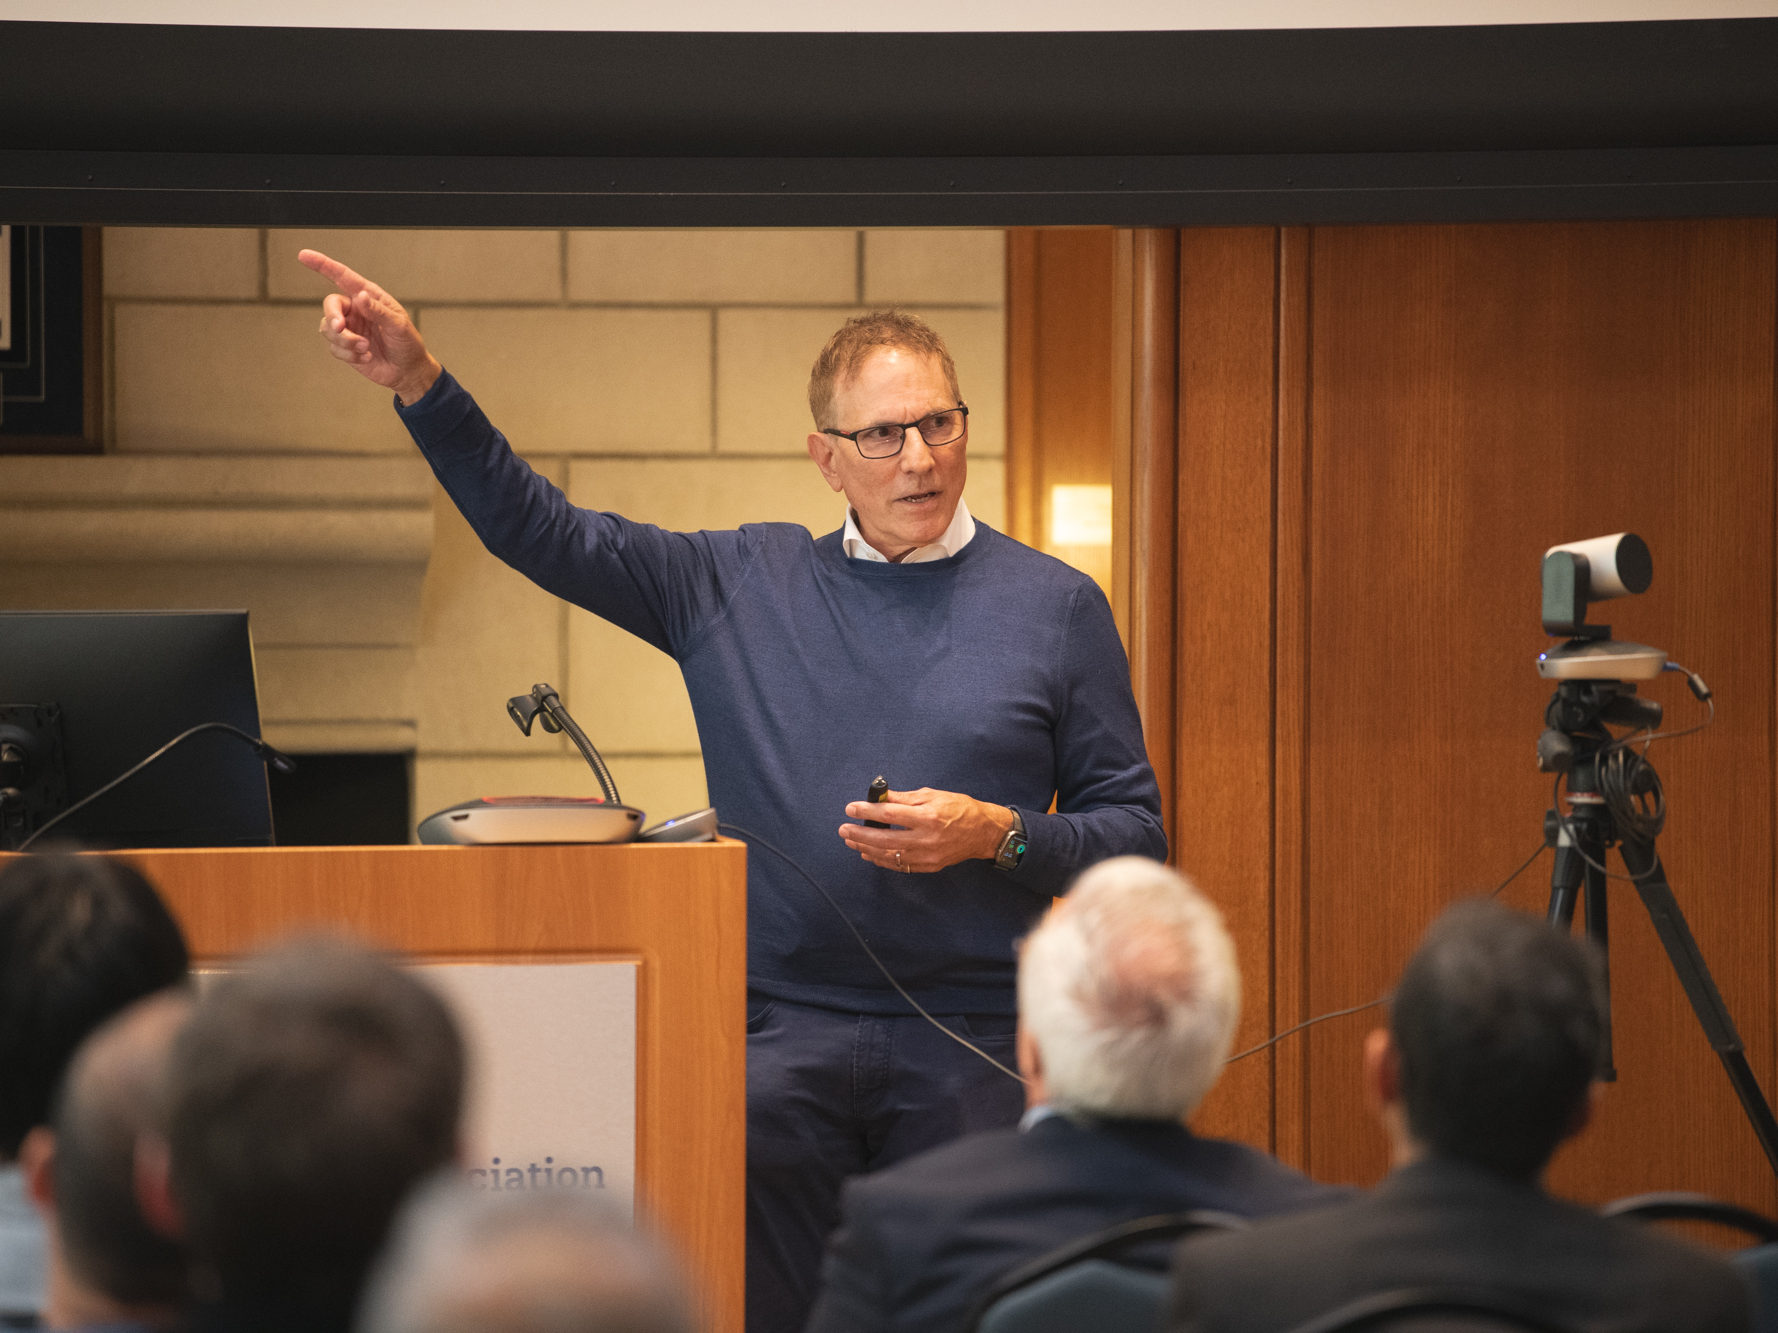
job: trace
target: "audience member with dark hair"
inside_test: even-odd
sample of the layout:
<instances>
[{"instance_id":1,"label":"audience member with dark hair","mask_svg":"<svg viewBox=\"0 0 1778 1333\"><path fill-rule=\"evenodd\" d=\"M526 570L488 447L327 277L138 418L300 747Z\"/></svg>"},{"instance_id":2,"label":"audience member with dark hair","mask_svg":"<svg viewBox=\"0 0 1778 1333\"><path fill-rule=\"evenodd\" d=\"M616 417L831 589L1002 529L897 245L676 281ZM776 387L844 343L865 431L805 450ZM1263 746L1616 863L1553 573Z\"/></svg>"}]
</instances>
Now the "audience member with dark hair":
<instances>
[{"instance_id":1,"label":"audience member with dark hair","mask_svg":"<svg viewBox=\"0 0 1778 1333\"><path fill-rule=\"evenodd\" d=\"M1434 924L1402 974L1391 1004L1389 1028L1371 1033L1364 1050L1364 1088L1390 1140L1394 1170L1374 1192L1350 1204L1228 1235L1187 1239L1175 1259L1175 1329L1182 1333L1260 1333L1291 1328L1361 1298L1406 1288L1457 1287L1496 1293L1561 1324L1636 1333L1740 1333L1749 1323L1749 1292L1726 1262L1668 1237L1552 1198L1541 1189L1540 1176L1558 1145L1586 1125L1606 1027L1598 958L1592 945L1492 903L1472 902L1453 907Z\"/></svg>"},{"instance_id":2,"label":"audience member with dark hair","mask_svg":"<svg viewBox=\"0 0 1778 1333\"><path fill-rule=\"evenodd\" d=\"M888 1329L940 1333L963 1329L972 1306L1005 1272L1071 1241L1134 1218L1197 1208L1254 1217L1334 1202L1345 1197L1240 1144L1194 1136L1183 1123L1220 1076L1239 1014L1239 980L1233 946L1216 908L1179 874L1145 857L1109 859L1088 870L1024 943L1019 961L1020 1061L1029 1108L1022 1128L970 1136L847 1184L840 1227L834 1235L809 1333L860 1333Z\"/></svg>"},{"instance_id":3,"label":"audience member with dark hair","mask_svg":"<svg viewBox=\"0 0 1778 1333\"><path fill-rule=\"evenodd\" d=\"M437 1180L424 1189L405 1211L388 1252L367 1290L358 1333L690 1333L694 1326L681 1282L667 1257L594 1196L570 1192L496 1192L474 1190L457 1180Z\"/></svg>"},{"instance_id":4,"label":"audience member with dark hair","mask_svg":"<svg viewBox=\"0 0 1778 1333\"><path fill-rule=\"evenodd\" d=\"M170 1201L193 1253L200 1296L191 1321L197 1329L339 1333L349 1327L362 1283L405 1196L415 1184L455 1159L463 1089L464 1051L458 1031L440 998L428 986L365 949L339 942L305 941L268 952L209 992L174 1046L169 1078Z\"/></svg>"},{"instance_id":5,"label":"audience member with dark hair","mask_svg":"<svg viewBox=\"0 0 1778 1333\"><path fill-rule=\"evenodd\" d=\"M135 1000L184 979L189 959L181 932L150 883L126 863L102 857L46 854L13 859L0 869L0 1324L30 1325L41 1308L46 1255L42 1223L28 1201L16 1157L26 1133L47 1121L56 1090L75 1049L99 1025Z\"/></svg>"},{"instance_id":6,"label":"audience member with dark hair","mask_svg":"<svg viewBox=\"0 0 1778 1333\"><path fill-rule=\"evenodd\" d=\"M192 997L183 986L141 1000L97 1030L76 1054L55 1105L52 1127L37 1126L28 1133L19 1153L33 1197L47 1218L49 1235L45 1324L52 1329L104 1328L110 1333L168 1329L178 1324L190 1302L189 1266L183 1247L151 1227L137 1200L137 1148L142 1136L160 1131L167 1063L174 1037L192 1013Z\"/></svg>"}]
</instances>

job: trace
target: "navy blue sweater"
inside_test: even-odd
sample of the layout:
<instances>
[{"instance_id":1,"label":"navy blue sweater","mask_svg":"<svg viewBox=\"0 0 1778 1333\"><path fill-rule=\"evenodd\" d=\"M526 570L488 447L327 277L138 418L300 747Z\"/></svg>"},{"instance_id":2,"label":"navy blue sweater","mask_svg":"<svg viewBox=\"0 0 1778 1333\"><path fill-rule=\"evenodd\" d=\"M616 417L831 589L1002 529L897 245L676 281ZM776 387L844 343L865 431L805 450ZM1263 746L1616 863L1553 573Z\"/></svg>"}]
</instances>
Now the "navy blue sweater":
<instances>
[{"instance_id":1,"label":"navy blue sweater","mask_svg":"<svg viewBox=\"0 0 1778 1333\"><path fill-rule=\"evenodd\" d=\"M489 550L547 590L620 626L674 657L683 671L698 727L711 799L721 817L767 838L799 861L841 904L894 975L930 1010L953 1013L1014 1013L1015 940L1081 869L1113 854L1166 855L1156 782L1148 763L1124 654L1105 597L1088 577L977 522L975 538L954 557L909 566L847 559L837 531L817 540L795 523L750 524L737 530L678 533L576 506L517 457L468 394L448 374L401 416L447 491ZM814 889L767 851L749 853L749 986L772 997L859 1013L909 1012ZM872 866L846 847L835 831L878 772L898 791L928 786L1019 809L1030 843L1021 868L1009 874L977 859L931 874L904 875Z\"/></svg>"}]
</instances>

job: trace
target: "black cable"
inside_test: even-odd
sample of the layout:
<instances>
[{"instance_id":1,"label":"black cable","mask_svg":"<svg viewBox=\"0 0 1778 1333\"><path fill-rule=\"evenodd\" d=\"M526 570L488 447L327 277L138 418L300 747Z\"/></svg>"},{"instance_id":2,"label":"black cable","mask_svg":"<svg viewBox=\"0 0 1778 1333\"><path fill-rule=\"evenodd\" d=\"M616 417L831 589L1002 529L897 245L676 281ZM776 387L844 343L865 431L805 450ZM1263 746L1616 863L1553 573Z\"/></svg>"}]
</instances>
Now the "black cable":
<instances>
[{"instance_id":1,"label":"black cable","mask_svg":"<svg viewBox=\"0 0 1778 1333\"><path fill-rule=\"evenodd\" d=\"M843 922L869 958L897 993L934 1027L1002 1072L1022 1083L1028 1082L1019 1073L1003 1064L969 1041L943 1025L912 997L878 957L851 919L822 885L789 855L756 833L731 823L719 822L718 828L737 834L771 852L805 879L826 901Z\"/></svg>"},{"instance_id":2,"label":"black cable","mask_svg":"<svg viewBox=\"0 0 1778 1333\"><path fill-rule=\"evenodd\" d=\"M939 1022L907 992L873 950L851 919L821 884L792 857L756 833L728 822L719 822L718 828L737 834L771 852L805 879L821 896L841 919L867 956L898 994L932 1025L1001 1071L1023 1083L1027 1080ZM1322 1022L1360 1012L1387 1003L1391 995L1387 993L1382 997L1354 1006L1318 1015L1272 1036L1262 1043L1227 1058L1224 1064L1230 1064L1263 1050L1299 1031ZM1489 898L1496 897L1541 855L1547 845L1540 842L1532 854L1491 891Z\"/></svg>"},{"instance_id":3,"label":"black cable","mask_svg":"<svg viewBox=\"0 0 1778 1333\"><path fill-rule=\"evenodd\" d=\"M1224 1065L1230 1064L1266 1049L1290 1035L1321 1022L1359 1012L1384 1004L1391 998L1389 993L1381 997L1355 1006L1322 1014L1299 1023L1248 1049L1227 1058Z\"/></svg>"},{"instance_id":4,"label":"black cable","mask_svg":"<svg viewBox=\"0 0 1778 1333\"><path fill-rule=\"evenodd\" d=\"M95 800L109 792L189 738L204 731L220 730L233 735L251 746L260 757L281 773L295 772L297 762L260 739L228 723L210 722L195 726L178 735L119 776L75 803L48 821L20 844L16 851L22 852L51 829Z\"/></svg>"},{"instance_id":5,"label":"black cable","mask_svg":"<svg viewBox=\"0 0 1778 1333\"><path fill-rule=\"evenodd\" d=\"M1393 995L1391 991L1376 999L1351 1007L1322 1014L1299 1023L1254 1046L1227 1058L1224 1064L1230 1064L1264 1050L1296 1032L1328 1020L1364 1011L1387 1003ZM1541 843L1524 862L1491 891L1489 898L1496 897L1541 855L1547 844Z\"/></svg>"},{"instance_id":6,"label":"black cable","mask_svg":"<svg viewBox=\"0 0 1778 1333\"><path fill-rule=\"evenodd\" d=\"M1491 899L1497 897L1515 879L1533 864L1547 847L1547 843L1540 843L1532 854L1487 895Z\"/></svg>"}]
</instances>

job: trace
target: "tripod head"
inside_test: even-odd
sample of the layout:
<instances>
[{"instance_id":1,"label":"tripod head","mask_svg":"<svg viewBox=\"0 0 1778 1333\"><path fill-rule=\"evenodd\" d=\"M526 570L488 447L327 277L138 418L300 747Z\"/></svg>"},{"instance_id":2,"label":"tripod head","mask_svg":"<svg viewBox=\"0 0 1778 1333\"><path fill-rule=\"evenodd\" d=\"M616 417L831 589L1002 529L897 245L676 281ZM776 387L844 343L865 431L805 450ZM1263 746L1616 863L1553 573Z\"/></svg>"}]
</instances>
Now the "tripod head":
<instances>
[{"instance_id":1,"label":"tripod head","mask_svg":"<svg viewBox=\"0 0 1778 1333\"><path fill-rule=\"evenodd\" d=\"M1583 678L1561 680L1545 711L1546 728L1539 738L1537 748L1539 770L1548 773L1569 773L1571 789L1578 769L1595 762L1599 749L1614 739L1606 724L1652 730L1661 724L1664 709L1660 702L1637 697L1635 681Z\"/></svg>"}]
</instances>

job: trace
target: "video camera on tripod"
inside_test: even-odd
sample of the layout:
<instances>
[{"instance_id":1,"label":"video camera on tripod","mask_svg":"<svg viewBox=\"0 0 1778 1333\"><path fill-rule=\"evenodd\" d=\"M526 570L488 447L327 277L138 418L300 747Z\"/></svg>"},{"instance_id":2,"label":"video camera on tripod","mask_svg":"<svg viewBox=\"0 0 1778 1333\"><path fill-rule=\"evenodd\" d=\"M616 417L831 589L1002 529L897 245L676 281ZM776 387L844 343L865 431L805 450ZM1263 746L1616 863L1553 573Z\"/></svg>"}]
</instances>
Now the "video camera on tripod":
<instances>
[{"instance_id":1,"label":"video camera on tripod","mask_svg":"<svg viewBox=\"0 0 1778 1333\"><path fill-rule=\"evenodd\" d=\"M1567 641L1539 655L1539 674L1558 682L1537 747L1538 769L1556 775L1555 803L1544 819L1544 842L1555 849L1548 918L1563 931L1571 929L1578 896L1584 892L1585 930L1601 951L1609 1003L1607 850L1615 844L1695 1013L1725 1069L1774 1171L1778 1173L1778 1122L1751 1071L1737 1030L1668 882L1654 843L1666 821L1660 778L1646 758L1646 743L1686 732L1661 733L1662 705L1637 696L1636 683L1672 671L1684 674L1694 696L1714 713L1714 702L1703 680L1654 647L1612 640L1610 627L1585 622L1589 604L1645 591L1652 583L1652 559L1647 545L1634 533L1622 533L1549 548L1541 564L1544 631ZM1600 1079L1614 1080L1608 1015ZM1630 729L1615 737L1608 726Z\"/></svg>"}]
</instances>

